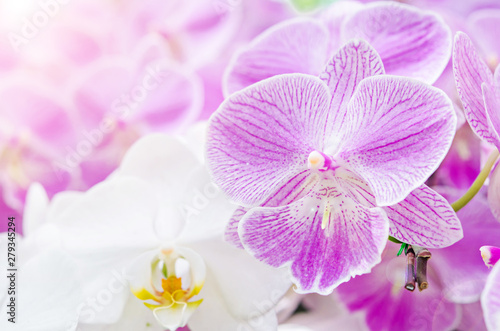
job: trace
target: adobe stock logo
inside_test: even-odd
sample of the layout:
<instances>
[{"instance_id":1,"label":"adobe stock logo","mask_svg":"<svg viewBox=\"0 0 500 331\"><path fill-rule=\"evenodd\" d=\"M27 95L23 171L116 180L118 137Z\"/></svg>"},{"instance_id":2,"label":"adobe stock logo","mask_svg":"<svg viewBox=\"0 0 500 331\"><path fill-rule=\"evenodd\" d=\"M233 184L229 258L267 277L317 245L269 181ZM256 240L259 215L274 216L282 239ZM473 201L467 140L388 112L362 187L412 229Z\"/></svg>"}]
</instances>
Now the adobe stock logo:
<instances>
[{"instance_id":1,"label":"adobe stock logo","mask_svg":"<svg viewBox=\"0 0 500 331\"><path fill-rule=\"evenodd\" d=\"M59 14L61 7L68 4L71 0L42 0L38 2L40 8L30 17L24 17L21 24L22 24L18 33L11 31L9 32L8 37L12 47L15 51L20 52L22 46L24 46L39 35L41 29L45 28L49 24L50 20Z\"/></svg>"}]
</instances>

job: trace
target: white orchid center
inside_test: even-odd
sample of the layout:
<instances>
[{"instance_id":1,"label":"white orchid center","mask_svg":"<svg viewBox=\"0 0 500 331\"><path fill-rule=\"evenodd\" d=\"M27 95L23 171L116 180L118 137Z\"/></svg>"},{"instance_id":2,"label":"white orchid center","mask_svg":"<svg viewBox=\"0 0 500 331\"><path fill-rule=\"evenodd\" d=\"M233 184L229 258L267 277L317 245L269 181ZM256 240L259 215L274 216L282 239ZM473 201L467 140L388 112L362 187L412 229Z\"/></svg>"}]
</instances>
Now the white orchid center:
<instances>
[{"instance_id":1,"label":"white orchid center","mask_svg":"<svg viewBox=\"0 0 500 331\"><path fill-rule=\"evenodd\" d=\"M143 301L145 306L151 309L156 319L161 325L169 330L175 330L186 325L189 319L199 305L202 303L203 299L193 298L198 295L203 286L205 277L205 266L201 257L193 251L185 249L173 250L175 249L162 249L160 253L152 260L150 277L142 287L132 289L133 294L139 299Z\"/></svg>"}]
</instances>

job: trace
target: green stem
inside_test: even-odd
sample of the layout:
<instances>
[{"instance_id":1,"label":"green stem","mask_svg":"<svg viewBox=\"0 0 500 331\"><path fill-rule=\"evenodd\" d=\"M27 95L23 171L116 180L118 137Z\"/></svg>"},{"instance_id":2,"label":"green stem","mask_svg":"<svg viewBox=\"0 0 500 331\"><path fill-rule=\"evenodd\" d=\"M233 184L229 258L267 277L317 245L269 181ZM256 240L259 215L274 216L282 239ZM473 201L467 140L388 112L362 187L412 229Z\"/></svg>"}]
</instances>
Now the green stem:
<instances>
[{"instance_id":1,"label":"green stem","mask_svg":"<svg viewBox=\"0 0 500 331\"><path fill-rule=\"evenodd\" d=\"M453 203L451 205L455 212L457 212L465 206L479 191L490 174L491 170L500 154L498 150L491 153L484 167L479 174L471 186L465 194L459 199Z\"/></svg>"},{"instance_id":2,"label":"green stem","mask_svg":"<svg viewBox=\"0 0 500 331\"><path fill-rule=\"evenodd\" d=\"M395 238L391 236L389 236L388 239L390 241L398 244L402 244L404 243Z\"/></svg>"}]
</instances>

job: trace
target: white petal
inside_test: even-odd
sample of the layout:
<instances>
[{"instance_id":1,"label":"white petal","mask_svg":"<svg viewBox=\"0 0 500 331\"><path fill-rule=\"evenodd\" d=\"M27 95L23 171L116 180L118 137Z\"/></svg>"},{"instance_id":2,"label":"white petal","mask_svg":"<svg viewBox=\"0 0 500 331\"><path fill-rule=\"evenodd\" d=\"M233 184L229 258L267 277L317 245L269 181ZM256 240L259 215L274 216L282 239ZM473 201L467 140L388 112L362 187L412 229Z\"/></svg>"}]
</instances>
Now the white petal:
<instances>
[{"instance_id":1,"label":"white petal","mask_svg":"<svg viewBox=\"0 0 500 331\"><path fill-rule=\"evenodd\" d=\"M33 183L29 188L27 193L24 213L23 222L23 234L27 235L33 232L45 221L45 217L49 201L47 194L44 189L42 185L38 183Z\"/></svg>"},{"instance_id":2,"label":"white petal","mask_svg":"<svg viewBox=\"0 0 500 331\"><path fill-rule=\"evenodd\" d=\"M16 280L16 320L15 329L8 320L4 310L0 323L0 330L45 331L58 331L75 330L78 316L78 306L83 300L77 266L75 262L65 254L56 250L50 250L34 258L18 269ZM3 298L1 305L5 307L9 298ZM2 285L2 293L6 293L6 288Z\"/></svg>"}]
</instances>

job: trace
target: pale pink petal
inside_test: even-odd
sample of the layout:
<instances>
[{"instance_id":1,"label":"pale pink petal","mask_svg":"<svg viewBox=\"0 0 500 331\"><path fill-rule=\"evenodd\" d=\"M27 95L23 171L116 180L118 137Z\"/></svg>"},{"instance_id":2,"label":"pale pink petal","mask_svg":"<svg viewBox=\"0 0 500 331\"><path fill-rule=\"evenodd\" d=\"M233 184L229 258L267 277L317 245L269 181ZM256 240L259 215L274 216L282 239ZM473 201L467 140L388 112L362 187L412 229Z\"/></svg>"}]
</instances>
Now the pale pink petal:
<instances>
[{"instance_id":1,"label":"pale pink petal","mask_svg":"<svg viewBox=\"0 0 500 331\"><path fill-rule=\"evenodd\" d=\"M478 45L484 58L489 65L490 63L490 68L496 67L500 60L500 46L498 42L498 37L500 34L500 10L488 8L488 9L477 10L470 15L467 19L467 31L472 38Z\"/></svg>"},{"instance_id":2,"label":"pale pink petal","mask_svg":"<svg viewBox=\"0 0 500 331\"><path fill-rule=\"evenodd\" d=\"M125 117L127 121L133 123L135 122L147 124L150 130L159 131L180 132L184 130L187 125L192 123L199 117L203 103L203 88L199 77L195 75L177 68L172 64L165 61L151 62L143 68L140 68L137 83L129 92L137 103L136 109L132 109L130 116Z\"/></svg>"},{"instance_id":3,"label":"pale pink petal","mask_svg":"<svg viewBox=\"0 0 500 331\"><path fill-rule=\"evenodd\" d=\"M99 128L101 122L106 115L116 118L120 118L129 115L137 104L132 97L135 77L135 69L131 63L115 58L113 59L102 59L86 69L80 76L75 79L70 88L72 91L74 104L77 111L80 116L80 120L86 129L94 129Z\"/></svg>"},{"instance_id":4,"label":"pale pink petal","mask_svg":"<svg viewBox=\"0 0 500 331\"><path fill-rule=\"evenodd\" d=\"M0 97L2 101L2 109L0 113L2 117L2 123L0 123L0 135L8 138L28 132L32 133L36 138L50 145L61 150L69 144L73 143L75 139L74 128L72 119L67 107L54 92L46 88L40 83L30 83L26 81L18 81L0 87Z\"/></svg>"},{"instance_id":5,"label":"pale pink petal","mask_svg":"<svg viewBox=\"0 0 500 331\"><path fill-rule=\"evenodd\" d=\"M449 60L451 52L451 31L443 21L435 14L422 11L411 6L396 3L381 2L369 4L346 20L342 28L342 36L344 41L354 38L360 38L369 42L377 51L382 59L386 72L390 74L405 76L418 79L430 84L434 83L443 71Z\"/></svg>"},{"instance_id":6,"label":"pale pink petal","mask_svg":"<svg viewBox=\"0 0 500 331\"><path fill-rule=\"evenodd\" d=\"M492 139L495 146L500 150L500 86L492 86L482 82L481 86L484 100L485 113L490 132L490 136Z\"/></svg>"},{"instance_id":7,"label":"pale pink petal","mask_svg":"<svg viewBox=\"0 0 500 331\"><path fill-rule=\"evenodd\" d=\"M500 264L497 263L493 269L488 277L487 283L483 292L481 296L481 303L483 310L485 320L488 330L496 330L500 329Z\"/></svg>"},{"instance_id":8,"label":"pale pink petal","mask_svg":"<svg viewBox=\"0 0 500 331\"><path fill-rule=\"evenodd\" d=\"M329 6L320 12L319 18L327 28L330 34L328 50L335 50L339 49L342 45L341 36L341 32L342 26L345 20L351 15L362 8L363 8L363 4L355 1L338 1Z\"/></svg>"},{"instance_id":9,"label":"pale pink petal","mask_svg":"<svg viewBox=\"0 0 500 331\"><path fill-rule=\"evenodd\" d=\"M349 105L346 124L342 132L338 156L342 159L344 164L366 180L372 189L379 206L387 206L400 202L412 191L421 185L437 168L445 156L451 144L456 129L456 116L451 102L442 91L422 83L405 78L389 76L368 77L361 82Z\"/></svg>"},{"instance_id":10,"label":"pale pink petal","mask_svg":"<svg viewBox=\"0 0 500 331\"><path fill-rule=\"evenodd\" d=\"M487 141L494 144L496 140L491 133L487 118L481 86L484 83L491 85L493 81L493 75L491 71L478 55L470 39L466 34L459 32L455 38L453 60L454 73L458 92L464 108L466 118L471 127L478 136Z\"/></svg>"},{"instance_id":11,"label":"pale pink petal","mask_svg":"<svg viewBox=\"0 0 500 331\"><path fill-rule=\"evenodd\" d=\"M252 84L275 75L289 73L303 73L315 75L319 74L327 60L328 52L327 48L328 42L328 32L324 26L312 19L301 18L283 22L272 27L253 40L250 44L235 55L226 71L223 85L225 95L227 96Z\"/></svg>"}]
</instances>

